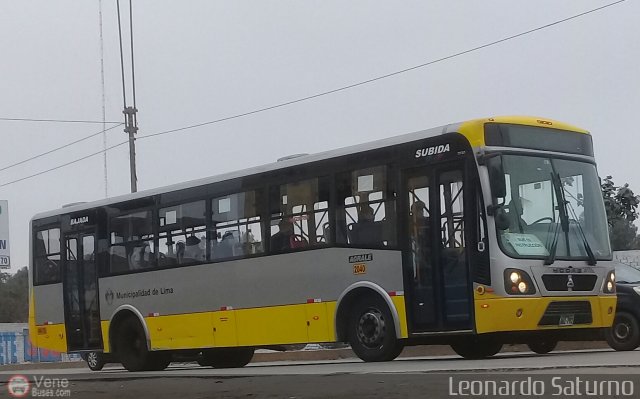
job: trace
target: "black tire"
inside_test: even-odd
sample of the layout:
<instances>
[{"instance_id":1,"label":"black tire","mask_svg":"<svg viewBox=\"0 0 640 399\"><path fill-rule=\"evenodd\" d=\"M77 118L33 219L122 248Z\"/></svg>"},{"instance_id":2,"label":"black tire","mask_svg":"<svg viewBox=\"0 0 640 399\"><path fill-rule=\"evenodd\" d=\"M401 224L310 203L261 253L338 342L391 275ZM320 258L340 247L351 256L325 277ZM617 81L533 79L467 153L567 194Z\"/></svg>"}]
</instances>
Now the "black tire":
<instances>
[{"instance_id":1,"label":"black tire","mask_svg":"<svg viewBox=\"0 0 640 399\"><path fill-rule=\"evenodd\" d=\"M204 353L208 351L204 351L199 353L196 359L197 364L203 367L209 367L213 365L210 362L210 356L206 356Z\"/></svg>"},{"instance_id":2,"label":"black tire","mask_svg":"<svg viewBox=\"0 0 640 399\"><path fill-rule=\"evenodd\" d=\"M149 369L153 360L147 347L146 335L139 321L132 316L123 320L116 332L116 338L115 336L117 356L124 367L130 372L143 371Z\"/></svg>"},{"instance_id":3,"label":"black tire","mask_svg":"<svg viewBox=\"0 0 640 399\"><path fill-rule=\"evenodd\" d=\"M616 314L612 328L606 331L605 335L608 345L617 351L631 351L640 346L640 326L637 318L631 313L623 311L616 312Z\"/></svg>"},{"instance_id":4,"label":"black tire","mask_svg":"<svg viewBox=\"0 0 640 399\"><path fill-rule=\"evenodd\" d=\"M476 339L470 337L469 339L450 344L455 353L464 358L471 360L484 359L496 355L502 349L503 343L487 339L475 338Z\"/></svg>"},{"instance_id":5,"label":"black tire","mask_svg":"<svg viewBox=\"0 0 640 399\"><path fill-rule=\"evenodd\" d=\"M255 348L251 347L238 347L234 348L220 348L210 349L203 351L202 356L197 362L201 365L210 366L216 368L240 368L246 366L252 360Z\"/></svg>"},{"instance_id":6,"label":"black tire","mask_svg":"<svg viewBox=\"0 0 640 399\"><path fill-rule=\"evenodd\" d=\"M531 342L527 344L528 348L533 352L539 354L545 354L549 353L555 349L558 343L558 341L554 339L547 339L545 340L540 340Z\"/></svg>"},{"instance_id":7,"label":"black tire","mask_svg":"<svg viewBox=\"0 0 640 399\"><path fill-rule=\"evenodd\" d=\"M350 311L348 323L348 332L347 337L353 351L359 358L366 362L371 362L390 361L394 359L399 355L403 348L402 342L397 339L394 322L391 312L383 299L378 296L366 296L357 299Z\"/></svg>"},{"instance_id":8,"label":"black tire","mask_svg":"<svg viewBox=\"0 0 640 399\"><path fill-rule=\"evenodd\" d=\"M204 367L209 367L213 365L209 363L203 358L199 358L196 360L199 366Z\"/></svg>"},{"instance_id":9,"label":"black tire","mask_svg":"<svg viewBox=\"0 0 640 399\"><path fill-rule=\"evenodd\" d=\"M93 352L93 351L88 353L84 356L88 366L92 371L98 371L102 370L105 364L105 358L102 352Z\"/></svg>"},{"instance_id":10,"label":"black tire","mask_svg":"<svg viewBox=\"0 0 640 399\"><path fill-rule=\"evenodd\" d=\"M151 352L148 357L147 364L145 369L149 371L160 371L164 370L168 367L171 362L172 358L170 353L164 352Z\"/></svg>"}]
</instances>

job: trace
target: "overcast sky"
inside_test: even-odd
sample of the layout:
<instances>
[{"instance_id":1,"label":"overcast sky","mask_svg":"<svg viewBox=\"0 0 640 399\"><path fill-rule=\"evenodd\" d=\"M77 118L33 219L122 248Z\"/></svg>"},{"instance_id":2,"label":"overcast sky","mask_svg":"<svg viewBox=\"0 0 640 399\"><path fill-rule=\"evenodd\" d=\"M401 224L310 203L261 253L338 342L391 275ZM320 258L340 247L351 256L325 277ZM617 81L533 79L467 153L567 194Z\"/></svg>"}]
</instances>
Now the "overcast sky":
<instances>
[{"instance_id":1,"label":"overcast sky","mask_svg":"<svg viewBox=\"0 0 640 399\"><path fill-rule=\"evenodd\" d=\"M267 163L287 154L317 152L474 118L516 114L542 116L575 124L592 131L600 176L613 175L616 184L627 182L640 193L637 116L640 111L640 2L632 0L498 45L346 91L251 116L137 142L139 188L142 190ZM143 135L218 119L319 93L417 65L525 31L609 3L594 0L515 2L511 0L478 1L179 1L135 0L133 6L139 135ZM102 101L98 1L2 1L0 16L0 118L102 119ZM28 224L32 215L74 202L104 198L103 158L96 156L49 173L0 188L0 199L9 199L12 271L28 263ZM102 125L1 122L0 168L101 130ZM103 14L106 120L121 121L123 107L115 0L103 0ZM0 185L102 150L102 136L97 137L0 173ZM108 152L108 195L113 196L129 192L128 147L122 146ZM108 146L127 140L121 126L108 133ZM122 0L123 11L128 10L128 1Z\"/></svg>"}]
</instances>

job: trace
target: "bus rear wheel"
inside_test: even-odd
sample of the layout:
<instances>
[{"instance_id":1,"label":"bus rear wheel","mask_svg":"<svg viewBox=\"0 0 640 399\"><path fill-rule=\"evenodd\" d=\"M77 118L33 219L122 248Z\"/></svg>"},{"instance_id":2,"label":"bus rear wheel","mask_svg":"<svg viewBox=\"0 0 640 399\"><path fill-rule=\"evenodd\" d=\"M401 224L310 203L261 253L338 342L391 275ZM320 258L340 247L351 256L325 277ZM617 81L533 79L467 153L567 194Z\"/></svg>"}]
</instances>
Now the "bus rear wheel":
<instances>
[{"instance_id":1,"label":"bus rear wheel","mask_svg":"<svg viewBox=\"0 0 640 399\"><path fill-rule=\"evenodd\" d=\"M559 341L551 339L552 340L544 340L534 341L527 344L528 348L533 352L539 354L545 354L549 353L555 349Z\"/></svg>"},{"instance_id":2,"label":"bus rear wheel","mask_svg":"<svg viewBox=\"0 0 640 399\"><path fill-rule=\"evenodd\" d=\"M252 347L239 347L237 348L220 348L210 349L203 351L201 356L198 360L198 363L202 366L210 366L216 368L240 368L246 366L252 360L255 349Z\"/></svg>"},{"instance_id":3,"label":"bus rear wheel","mask_svg":"<svg viewBox=\"0 0 640 399\"><path fill-rule=\"evenodd\" d=\"M153 364L156 359L156 355L148 351L145 333L139 321L133 317L128 317L122 321L116 333L116 344L117 356L121 363L127 370L132 372L153 369Z\"/></svg>"},{"instance_id":4,"label":"bus rear wheel","mask_svg":"<svg viewBox=\"0 0 640 399\"><path fill-rule=\"evenodd\" d=\"M351 314L348 324L348 339L352 349L359 358L366 362L390 361L396 358L402 350L403 346L396 336L394 321L390 311L386 303L378 296L366 296L357 300L351 310Z\"/></svg>"},{"instance_id":5,"label":"bus rear wheel","mask_svg":"<svg viewBox=\"0 0 640 399\"><path fill-rule=\"evenodd\" d=\"M452 343L451 346L455 353L466 359L473 360L482 359L494 356L502 349L503 344L497 341L481 339L474 339L470 339Z\"/></svg>"}]
</instances>

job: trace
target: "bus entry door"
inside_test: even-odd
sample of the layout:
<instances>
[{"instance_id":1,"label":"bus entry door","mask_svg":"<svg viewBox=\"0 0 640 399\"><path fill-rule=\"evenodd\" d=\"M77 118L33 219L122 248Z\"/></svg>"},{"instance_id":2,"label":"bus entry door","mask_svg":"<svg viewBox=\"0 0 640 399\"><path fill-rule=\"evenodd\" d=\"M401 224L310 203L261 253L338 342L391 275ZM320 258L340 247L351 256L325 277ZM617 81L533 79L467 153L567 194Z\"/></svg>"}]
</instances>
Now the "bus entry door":
<instances>
[{"instance_id":1,"label":"bus entry door","mask_svg":"<svg viewBox=\"0 0 640 399\"><path fill-rule=\"evenodd\" d=\"M96 248L94 235L90 233L73 233L65 236L63 279L65 322L68 350L73 351L102 348L101 328L99 311L97 281L97 268L95 258Z\"/></svg>"},{"instance_id":2,"label":"bus entry door","mask_svg":"<svg viewBox=\"0 0 640 399\"><path fill-rule=\"evenodd\" d=\"M462 168L445 168L412 170L405 173L404 183L408 197L406 213L408 217L409 250L405 258L407 278L410 282L409 310L411 317L412 331L417 332L462 330L471 329L471 301L468 263L465 251L464 194L463 173Z\"/></svg>"}]
</instances>

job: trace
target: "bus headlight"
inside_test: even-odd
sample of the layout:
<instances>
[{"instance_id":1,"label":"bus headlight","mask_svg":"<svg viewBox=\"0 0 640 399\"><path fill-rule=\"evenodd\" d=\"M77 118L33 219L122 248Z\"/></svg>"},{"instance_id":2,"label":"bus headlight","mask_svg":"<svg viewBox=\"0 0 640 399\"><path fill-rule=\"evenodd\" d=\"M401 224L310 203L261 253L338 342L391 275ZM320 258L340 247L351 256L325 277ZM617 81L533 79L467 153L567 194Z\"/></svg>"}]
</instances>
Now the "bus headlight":
<instances>
[{"instance_id":1,"label":"bus headlight","mask_svg":"<svg viewBox=\"0 0 640 399\"><path fill-rule=\"evenodd\" d=\"M519 292L523 294L527 292L527 284L523 281L522 281L518 284L518 288Z\"/></svg>"},{"instance_id":2,"label":"bus headlight","mask_svg":"<svg viewBox=\"0 0 640 399\"><path fill-rule=\"evenodd\" d=\"M517 269L506 269L504 273L504 279L505 289L507 294L514 295L528 295L535 294L536 291L530 276L524 271Z\"/></svg>"},{"instance_id":3,"label":"bus headlight","mask_svg":"<svg viewBox=\"0 0 640 399\"><path fill-rule=\"evenodd\" d=\"M634 289L632 290L634 290L636 294L640 295L640 286L636 286L632 288Z\"/></svg>"},{"instance_id":4,"label":"bus headlight","mask_svg":"<svg viewBox=\"0 0 640 399\"><path fill-rule=\"evenodd\" d=\"M603 292L609 294L614 293L616 292L615 279L615 273L616 272L612 271L607 274L607 276L603 285Z\"/></svg>"}]
</instances>

